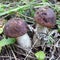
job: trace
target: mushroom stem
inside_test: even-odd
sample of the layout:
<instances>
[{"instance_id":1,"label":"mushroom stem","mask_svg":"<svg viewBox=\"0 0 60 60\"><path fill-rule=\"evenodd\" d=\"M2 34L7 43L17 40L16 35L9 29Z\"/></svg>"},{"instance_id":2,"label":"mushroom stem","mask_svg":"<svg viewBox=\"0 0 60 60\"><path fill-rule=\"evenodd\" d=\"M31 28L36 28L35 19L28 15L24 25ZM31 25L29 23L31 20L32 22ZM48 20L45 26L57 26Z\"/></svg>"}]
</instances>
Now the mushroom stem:
<instances>
[{"instance_id":1,"label":"mushroom stem","mask_svg":"<svg viewBox=\"0 0 60 60\"><path fill-rule=\"evenodd\" d=\"M42 38L43 38L42 34L41 35L40 37L40 34L39 33L43 33L46 34L48 33L49 29L46 27L42 26L38 24L36 26L36 30L34 30L38 33L37 34L39 34L39 37ZM37 43L35 44L35 48L36 47L40 46L41 42L42 41L38 39ZM36 35L36 34L35 34L33 38L33 43L37 40ZM44 36L46 36L45 34Z\"/></svg>"},{"instance_id":2,"label":"mushroom stem","mask_svg":"<svg viewBox=\"0 0 60 60\"><path fill-rule=\"evenodd\" d=\"M36 28L37 30L35 31L45 33L47 34L49 30L47 27L42 26L38 24L37 23Z\"/></svg>"},{"instance_id":3,"label":"mushroom stem","mask_svg":"<svg viewBox=\"0 0 60 60\"><path fill-rule=\"evenodd\" d=\"M31 42L30 38L26 32L23 36L17 37L17 42L25 51L26 49L28 52L31 47Z\"/></svg>"}]
</instances>

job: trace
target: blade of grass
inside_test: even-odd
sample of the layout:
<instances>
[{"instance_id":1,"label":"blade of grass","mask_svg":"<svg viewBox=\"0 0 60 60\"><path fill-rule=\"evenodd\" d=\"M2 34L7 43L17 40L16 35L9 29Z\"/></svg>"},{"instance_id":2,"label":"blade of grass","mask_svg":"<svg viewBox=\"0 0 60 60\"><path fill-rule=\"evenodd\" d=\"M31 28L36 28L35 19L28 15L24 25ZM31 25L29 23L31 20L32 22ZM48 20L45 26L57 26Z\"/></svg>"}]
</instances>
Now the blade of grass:
<instances>
[{"instance_id":1,"label":"blade of grass","mask_svg":"<svg viewBox=\"0 0 60 60\"><path fill-rule=\"evenodd\" d=\"M15 12L19 10L20 9L29 9L29 8L32 4L34 7L38 7L39 5L39 7L44 6L50 6L51 7L52 6L55 11L55 8L57 7L56 11L58 9L60 11L59 7L60 8L59 6L58 6L53 7L53 4L51 4L47 2L39 3L39 4L34 2L33 4L32 2L26 5L16 7L18 8L13 9L0 13L0 17L1 16L8 14L12 12Z\"/></svg>"},{"instance_id":2,"label":"blade of grass","mask_svg":"<svg viewBox=\"0 0 60 60\"><path fill-rule=\"evenodd\" d=\"M23 5L25 6L20 6L14 9L9 10L2 13L0 13L0 17L1 16L8 14L12 12L16 12L17 10L29 7L29 5Z\"/></svg>"}]
</instances>

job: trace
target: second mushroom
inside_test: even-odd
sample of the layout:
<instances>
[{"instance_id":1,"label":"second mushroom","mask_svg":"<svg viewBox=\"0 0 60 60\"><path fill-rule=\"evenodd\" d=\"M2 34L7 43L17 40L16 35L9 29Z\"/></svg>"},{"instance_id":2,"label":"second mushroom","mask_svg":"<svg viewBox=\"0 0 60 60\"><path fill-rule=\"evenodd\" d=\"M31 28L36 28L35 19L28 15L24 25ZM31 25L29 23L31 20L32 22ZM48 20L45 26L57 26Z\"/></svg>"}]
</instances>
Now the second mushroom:
<instances>
[{"instance_id":1,"label":"second mushroom","mask_svg":"<svg viewBox=\"0 0 60 60\"><path fill-rule=\"evenodd\" d=\"M30 38L27 33L27 31L28 31L26 22L22 21L24 20L20 18L11 18L6 24L4 28L4 33L7 37L11 37L12 38L13 37L17 39L17 43L24 49L28 51L31 47L31 42Z\"/></svg>"},{"instance_id":2,"label":"second mushroom","mask_svg":"<svg viewBox=\"0 0 60 60\"><path fill-rule=\"evenodd\" d=\"M41 7L38 9L37 10L34 16L34 20L36 21L36 31L39 35L39 31L41 33L47 34L49 31L49 29L54 28L56 24L56 15L53 10L52 8L51 10L51 8L47 6L48 7ZM33 40L35 43L35 39L37 38L34 38L37 36L34 36ZM39 46L40 44L39 40L38 42L37 42Z\"/></svg>"}]
</instances>

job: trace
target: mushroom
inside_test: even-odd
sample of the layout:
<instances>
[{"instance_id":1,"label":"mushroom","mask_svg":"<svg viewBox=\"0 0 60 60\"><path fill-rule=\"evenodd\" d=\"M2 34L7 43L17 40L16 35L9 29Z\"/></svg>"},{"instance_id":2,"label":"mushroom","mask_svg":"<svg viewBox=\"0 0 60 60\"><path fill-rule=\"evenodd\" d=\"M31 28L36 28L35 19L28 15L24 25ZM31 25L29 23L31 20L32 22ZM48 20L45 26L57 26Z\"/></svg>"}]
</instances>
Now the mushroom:
<instances>
[{"instance_id":1,"label":"mushroom","mask_svg":"<svg viewBox=\"0 0 60 60\"><path fill-rule=\"evenodd\" d=\"M34 16L34 20L36 21L38 29L39 27L40 29L38 30L44 33L46 33L47 32L49 28L54 28L56 24L56 16L54 12L51 8L47 7L42 7L40 8L36 11L36 12ZM47 30L47 28L48 28L48 29Z\"/></svg>"},{"instance_id":2,"label":"mushroom","mask_svg":"<svg viewBox=\"0 0 60 60\"><path fill-rule=\"evenodd\" d=\"M34 19L36 23L36 30L35 31L38 35L39 39L35 45L35 47L41 46L39 45L43 42L41 41L40 41L42 37L43 40L47 40L45 39L49 32L51 28L54 28L56 24L56 16L54 12L51 8L47 7L41 7L38 9L37 10L34 16ZM33 38L33 43L37 40L36 35L36 33ZM43 43L44 45L44 42Z\"/></svg>"},{"instance_id":3,"label":"mushroom","mask_svg":"<svg viewBox=\"0 0 60 60\"><path fill-rule=\"evenodd\" d=\"M7 37L16 38L17 40L17 42L23 49L28 51L31 47L31 42L30 38L27 33L27 31L28 31L26 22L22 21L24 20L20 18L12 18L9 20L8 21L5 26L4 29L4 33Z\"/></svg>"}]
</instances>

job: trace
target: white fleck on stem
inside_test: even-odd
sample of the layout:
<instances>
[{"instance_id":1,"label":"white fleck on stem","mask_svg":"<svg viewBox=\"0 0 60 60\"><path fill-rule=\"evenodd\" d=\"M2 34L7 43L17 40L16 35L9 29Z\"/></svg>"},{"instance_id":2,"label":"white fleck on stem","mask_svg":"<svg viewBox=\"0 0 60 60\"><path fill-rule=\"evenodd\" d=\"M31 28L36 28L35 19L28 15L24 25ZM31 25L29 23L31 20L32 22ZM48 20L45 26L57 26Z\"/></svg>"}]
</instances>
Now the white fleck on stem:
<instances>
[{"instance_id":1,"label":"white fleck on stem","mask_svg":"<svg viewBox=\"0 0 60 60\"><path fill-rule=\"evenodd\" d=\"M31 42L30 38L26 32L23 36L17 37L17 42L23 49L28 51L31 47Z\"/></svg>"}]
</instances>

